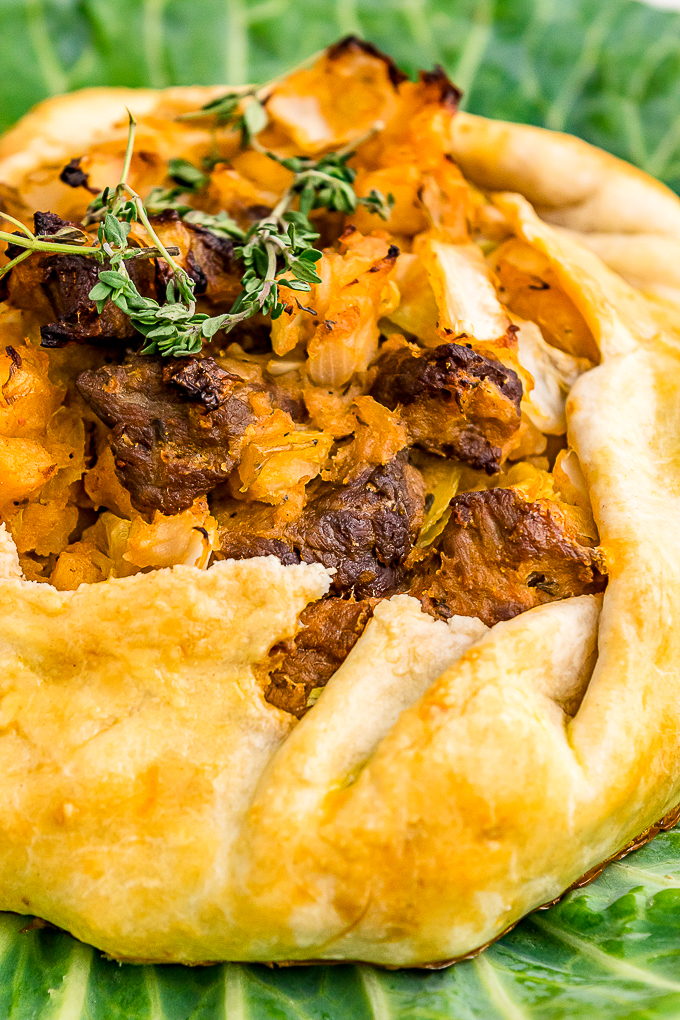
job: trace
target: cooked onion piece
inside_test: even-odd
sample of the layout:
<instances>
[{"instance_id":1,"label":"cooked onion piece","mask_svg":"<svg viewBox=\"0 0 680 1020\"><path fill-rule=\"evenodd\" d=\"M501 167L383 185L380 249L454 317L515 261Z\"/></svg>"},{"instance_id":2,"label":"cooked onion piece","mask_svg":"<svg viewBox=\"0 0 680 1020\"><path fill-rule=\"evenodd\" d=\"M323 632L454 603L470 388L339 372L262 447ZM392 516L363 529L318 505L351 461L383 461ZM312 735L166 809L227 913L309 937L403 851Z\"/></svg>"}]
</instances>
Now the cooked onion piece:
<instances>
[{"instance_id":1,"label":"cooked onion piece","mask_svg":"<svg viewBox=\"0 0 680 1020\"><path fill-rule=\"evenodd\" d=\"M561 435L566 433L567 425L565 409L567 394L580 374L593 366L588 359L574 357L545 341L537 324L512 316L513 323L519 327L517 338L518 346L517 355L520 366L529 374L528 386L525 381L522 409L536 428L548 435Z\"/></svg>"},{"instance_id":2,"label":"cooked onion piece","mask_svg":"<svg viewBox=\"0 0 680 1020\"><path fill-rule=\"evenodd\" d=\"M420 253L426 267L439 309L440 327L456 336L465 333L484 343L498 342L505 334L510 322L496 295L479 248L473 245L454 245L434 240L427 240Z\"/></svg>"}]
</instances>

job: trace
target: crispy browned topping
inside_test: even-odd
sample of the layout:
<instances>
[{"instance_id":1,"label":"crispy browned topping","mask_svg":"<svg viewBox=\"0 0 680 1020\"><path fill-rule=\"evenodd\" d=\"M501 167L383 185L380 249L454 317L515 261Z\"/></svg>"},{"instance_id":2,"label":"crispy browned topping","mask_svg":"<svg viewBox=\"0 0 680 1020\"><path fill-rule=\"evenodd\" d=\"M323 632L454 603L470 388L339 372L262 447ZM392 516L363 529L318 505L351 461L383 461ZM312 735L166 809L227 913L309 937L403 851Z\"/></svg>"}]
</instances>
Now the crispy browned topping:
<instances>
[{"instance_id":1,"label":"crispy browned topping","mask_svg":"<svg viewBox=\"0 0 680 1020\"><path fill-rule=\"evenodd\" d=\"M419 80L422 84L431 88L436 94L436 100L452 113L456 111L463 95L462 91L452 83L442 65L436 64L432 71L419 71Z\"/></svg>"},{"instance_id":2,"label":"crispy browned topping","mask_svg":"<svg viewBox=\"0 0 680 1020\"><path fill-rule=\"evenodd\" d=\"M391 57L383 53L372 44L354 35L348 35L327 49L328 59L332 61L348 53L364 53L379 59L385 64L390 81L396 87L403 82L408 80L408 76L399 68Z\"/></svg>"},{"instance_id":3,"label":"crispy browned topping","mask_svg":"<svg viewBox=\"0 0 680 1020\"><path fill-rule=\"evenodd\" d=\"M279 666L271 675L269 683L265 690L265 699L270 703L299 717L306 713L310 691L324 686L346 658L363 632L377 602L374 598L357 602L334 598L328 598L307 606L300 617L301 629L294 639L283 650L285 654Z\"/></svg>"},{"instance_id":4,"label":"crispy browned topping","mask_svg":"<svg viewBox=\"0 0 680 1020\"><path fill-rule=\"evenodd\" d=\"M464 493L451 500L452 514L435 551L421 568L410 592L420 599L425 610L432 615L446 619L454 615L476 616L489 626L549 601L602 591L606 584L596 553L579 528L577 509L546 499L528 502L514 489L496 489Z\"/></svg>"},{"instance_id":5,"label":"crispy browned topping","mask_svg":"<svg viewBox=\"0 0 680 1020\"><path fill-rule=\"evenodd\" d=\"M519 428L522 388L519 378L512 370L460 344L450 343L419 351L407 347L387 353L381 360L371 395L391 409L400 406L412 442L435 454L454 457L490 474L499 471L503 448Z\"/></svg>"},{"instance_id":6,"label":"crispy browned topping","mask_svg":"<svg viewBox=\"0 0 680 1020\"><path fill-rule=\"evenodd\" d=\"M189 399L199 401L207 411L214 411L227 401L231 395L235 384L240 382L239 377L224 371L217 364L212 357L200 358L187 358L173 359L163 367L162 378L163 382L177 386L180 392Z\"/></svg>"}]
</instances>

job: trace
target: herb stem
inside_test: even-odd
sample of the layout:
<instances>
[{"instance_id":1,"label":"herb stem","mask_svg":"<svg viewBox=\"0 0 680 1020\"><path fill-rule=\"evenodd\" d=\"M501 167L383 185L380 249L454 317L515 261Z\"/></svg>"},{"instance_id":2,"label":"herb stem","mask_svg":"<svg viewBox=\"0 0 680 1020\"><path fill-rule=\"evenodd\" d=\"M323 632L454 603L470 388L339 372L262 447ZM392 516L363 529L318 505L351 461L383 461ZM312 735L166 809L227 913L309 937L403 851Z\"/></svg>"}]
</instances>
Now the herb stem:
<instances>
[{"instance_id":1,"label":"herb stem","mask_svg":"<svg viewBox=\"0 0 680 1020\"><path fill-rule=\"evenodd\" d=\"M32 249L28 249L3 266L0 267L0 279L10 271L17 265L29 257L32 253Z\"/></svg>"},{"instance_id":2,"label":"herb stem","mask_svg":"<svg viewBox=\"0 0 680 1020\"><path fill-rule=\"evenodd\" d=\"M268 257L267 271L264 280L262 289L258 297L258 303L261 310L267 298L276 279L277 261L278 254L276 245L273 244L271 238L267 237L265 241L265 246Z\"/></svg>"},{"instance_id":3,"label":"herb stem","mask_svg":"<svg viewBox=\"0 0 680 1020\"><path fill-rule=\"evenodd\" d=\"M129 173L130 169L137 123L130 110L126 108L129 119L128 138L123 166L117 190L120 194L127 182L127 177Z\"/></svg>"},{"instance_id":4,"label":"herb stem","mask_svg":"<svg viewBox=\"0 0 680 1020\"><path fill-rule=\"evenodd\" d=\"M128 185L124 183L123 188L133 200L138 215L140 220L146 229L153 243L157 248L179 278L185 278L189 282L189 278L185 272L174 260L152 227L141 197ZM189 286L193 288L193 281L190 281Z\"/></svg>"},{"instance_id":5,"label":"herb stem","mask_svg":"<svg viewBox=\"0 0 680 1020\"><path fill-rule=\"evenodd\" d=\"M100 251L99 248L74 245L53 242L49 242L38 240L34 235L24 238L4 231L0 231L0 241L4 241L8 243L34 251L41 251L50 252L58 254L69 254L94 255Z\"/></svg>"},{"instance_id":6,"label":"herb stem","mask_svg":"<svg viewBox=\"0 0 680 1020\"><path fill-rule=\"evenodd\" d=\"M35 235L20 221L12 216L4 212L0 212L0 218L4 219L12 223L16 226L19 227L28 238L34 238Z\"/></svg>"}]
</instances>

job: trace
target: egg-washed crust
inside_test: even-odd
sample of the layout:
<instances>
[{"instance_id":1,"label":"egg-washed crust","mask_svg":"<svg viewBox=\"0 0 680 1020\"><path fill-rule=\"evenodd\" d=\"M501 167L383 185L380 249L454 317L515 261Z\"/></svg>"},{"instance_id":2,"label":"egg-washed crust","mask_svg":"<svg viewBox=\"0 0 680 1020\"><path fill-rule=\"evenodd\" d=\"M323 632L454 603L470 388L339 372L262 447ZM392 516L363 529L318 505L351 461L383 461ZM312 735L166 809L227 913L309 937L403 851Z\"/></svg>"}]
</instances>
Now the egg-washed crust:
<instances>
[{"instance_id":1,"label":"egg-washed crust","mask_svg":"<svg viewBox=\"0 0 680 1020\"><path fill-rule=\"evenodd\" d=\"M614 158L566 136L460 114L453 120L452 153L471 182L496 191L493 200L519 236L543 255L599 344L601 364L579 378L568 401L569 440L583 468L610 576L604 598L587 594L537 607L489 629L473 618L431 619L405 594L384 601L314 707L300 722L264 701L257 670L271 646L293 636L304 605L323 596L332 581L320 565L284 566L273 557L219 563L207 571L180 566L65 591L20 579L16 554L4 528L0 533L0 642L4 669L0 723L0 908L41 916L119 959L155 962L365 960L389 966L425 966L464 957L564 890L670 812L680 800L680 707L676 696L680 658L680 457L680 333L673 267L654 270L680 242L680 202L665 188ZM39 166L62 164L97 139L123 136L120 105L167 127L170 157L174 116L222 92L216 89L90 90L43 103L0 142L0 176L10 192ZM651 258L637 259L636 238Z\"/></svg>"}]
</instances>

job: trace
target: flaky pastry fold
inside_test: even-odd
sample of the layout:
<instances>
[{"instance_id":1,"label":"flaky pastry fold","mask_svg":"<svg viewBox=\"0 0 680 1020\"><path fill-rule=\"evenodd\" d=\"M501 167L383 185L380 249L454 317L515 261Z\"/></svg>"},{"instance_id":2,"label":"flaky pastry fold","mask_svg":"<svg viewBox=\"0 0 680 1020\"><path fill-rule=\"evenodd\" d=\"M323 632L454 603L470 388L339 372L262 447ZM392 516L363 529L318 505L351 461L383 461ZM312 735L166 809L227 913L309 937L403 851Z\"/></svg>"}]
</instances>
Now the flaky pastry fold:
<instances>
[{"instance_id":1,"label":"flaky pastry fold","mask_svg":"<svg viewBox=\"0 0 680 1020\"><path fill-rule=\"evenodd\" d=\"M459 957L492 939L527 912L557 895L680 802L680 313L674 301L680 298L680 202L651 178L578 140L536 129L457 114L451 152L469 180L488 190L519 236L547 257L563 288L586 320L600 349L602 363L577 380L567 404L569 438L584 471L610 577L604 599L586 595L542 606L489 629L470 617L435 622L407 595L386 599L311 711L300 722L264 701L257 671L272 646L295 633L300 610L326 592L331 579L320 566L283 566L272 557L219 563L206 571L180 566L64 591L21 579L10 537L0 535L0 908L44 917L119 959L193 963L217 960L365 960L395 966L424 965ZM96 140L123 137L122 108L126 103L173 152L174 116L221 91L197 88L166 91L89 90L43 103L0 142L0 179L10 192L41 166L61 164ZM206 129L193 130L187 146L205 144Z\"/></svg>"}]
</instances>

